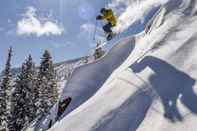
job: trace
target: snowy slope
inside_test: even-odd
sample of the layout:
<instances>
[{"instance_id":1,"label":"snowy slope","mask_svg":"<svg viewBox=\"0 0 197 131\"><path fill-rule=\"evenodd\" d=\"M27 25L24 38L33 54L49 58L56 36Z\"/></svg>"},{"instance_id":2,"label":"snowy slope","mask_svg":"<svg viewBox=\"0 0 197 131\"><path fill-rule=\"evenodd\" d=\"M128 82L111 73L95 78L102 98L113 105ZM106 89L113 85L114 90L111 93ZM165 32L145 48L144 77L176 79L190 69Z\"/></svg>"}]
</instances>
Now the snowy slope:
<instances>
[{"instance_id":1,"label":"snowy slope","mask_svg":"<svg viewBox=\"0 0 197 131\"><path fill-rule=\"evenodd\" d=\"M81 66L74 71L72 75L67 82L67 83L63 91L60 101L68 97L72 97L72 101L71 103L61 117L65 116L72 111L82 104L96 93L115 69L119 67L125 60L129 55L134 48L135 46L133 37L125 39L124 40L117 43L104 57L99 60L83 66ZM46 129L48 125L50 120L53 120L53 124L56 120L57 108L57 104L52 111L51 115L46 119L44 123L39 125L36 130L42 129Z\"/></svg>"},{"instance_id":2,"label":"snowy slope","mask_svg":"<svg viewBox=\"0 0 197 131\"><path fill-rule=\"evenodd\" d=\"M73 110L84 102L89 98L95 94L96 92L103 84L111 74L129 55L133 49L135 45L134 44L134 39L132 38L128 38L123 41L121 41L114 47L108 52L108 54L99 60L90 64L77 68L73 73L73 74L69 80L63 92L62 100L63 99L68 97L72 97L72 102L71 104L66 111L65 114L67 114Z\"/></svg>"},{"instance_id":3,"label":"snowy slope","mask_svg":"<svg viewBox=\"0 0 197 131\"><path fill-rule=\"evenodd\" d=\"M189 131L196 131L197 127L196 123L197 119L197 86L196 82L197 78L197 61L194 60L197 56L197 7L197 2L194 0L169 0L166 4L162 5L159 11L146 29L147 33L143 32L133 37L123 39L102 59L92 64L78 68L73 74L65 88L63 98L69 96L73 97L73 100L65 113L63 118L54 125L49 131L132 131Z\"/></svg>"}]
</instances>

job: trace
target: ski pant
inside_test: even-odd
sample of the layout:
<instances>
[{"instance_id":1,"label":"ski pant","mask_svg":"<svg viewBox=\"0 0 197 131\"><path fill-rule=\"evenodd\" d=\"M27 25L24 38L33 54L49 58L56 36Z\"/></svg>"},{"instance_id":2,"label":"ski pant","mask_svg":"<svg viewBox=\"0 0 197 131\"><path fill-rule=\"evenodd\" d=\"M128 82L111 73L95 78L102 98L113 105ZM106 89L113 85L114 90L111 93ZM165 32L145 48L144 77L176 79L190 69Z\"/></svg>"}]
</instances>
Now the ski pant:
<instances>
[{"instance_id":1,"label":"ski pant","mask_svg":"<svg viewBox=\"0 0 197 131\"><path fill-rule=\"evenodd\" d=\"M112 27L113 27L111 23L107 23L107 24L103 26L103 31L104 29L105 33L112 33Z\"/></svg>"}]
</instances>

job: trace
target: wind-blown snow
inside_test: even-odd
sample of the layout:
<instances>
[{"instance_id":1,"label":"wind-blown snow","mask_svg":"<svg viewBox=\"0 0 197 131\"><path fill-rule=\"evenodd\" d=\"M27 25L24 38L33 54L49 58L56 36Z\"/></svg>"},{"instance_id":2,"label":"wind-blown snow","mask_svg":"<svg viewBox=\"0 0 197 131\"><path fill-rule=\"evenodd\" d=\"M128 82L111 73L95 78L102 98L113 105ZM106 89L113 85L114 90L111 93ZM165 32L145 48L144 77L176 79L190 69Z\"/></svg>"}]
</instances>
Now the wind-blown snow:
<instances>
[{"instance_id":1,"label":"wind-blown snow","mask_svg":"<svg viewBox=\"0 0 197 131\"><path fill-rule=\"evenodd\" d=\"M64 89L64 93L61 99L70 96L74 99L64 113L63 118L54 125L49 131L63 131L67 130L72 131L155 131L196 131L197 127L196 123L197 119L197 86L196 82L197 78L197 61L195 61L197 54L197 29L194 27L197 27L197 2L194 0L170 0L162 5L153 18L149 21L145 31L133 37L123 39L102 59L94 63L80 67L76 70ZM148 0L141 0L141 7L149 10L159 3ZM133 49L132 45L136 47ZM136 8L140 6L136 5Z\"/></svg>"},{"instance_id":2,"label":"wind-blown snow","mask_svg":"<svg viewBox=\"0 0 197 131\"><path fill-rule=\"evenodd\" d=\"M126 9L122 12L118 18L118 23L116 27L114 29L115 32L120 33L124 31L130 27L131 25L140 20L143 20L144 18L147 14L149 12L155 7L158 7L163 5L167 3L170 0L136 0L132 2L130 0L122 1L118 0L114 0L114 4L113 1L111 5L109 5L110 8L110 6L116 9L119 9L114 7L121 7L123 2L126 7ZM116 10L115 11L116 13Z\"/></svg>"}]
</instances>

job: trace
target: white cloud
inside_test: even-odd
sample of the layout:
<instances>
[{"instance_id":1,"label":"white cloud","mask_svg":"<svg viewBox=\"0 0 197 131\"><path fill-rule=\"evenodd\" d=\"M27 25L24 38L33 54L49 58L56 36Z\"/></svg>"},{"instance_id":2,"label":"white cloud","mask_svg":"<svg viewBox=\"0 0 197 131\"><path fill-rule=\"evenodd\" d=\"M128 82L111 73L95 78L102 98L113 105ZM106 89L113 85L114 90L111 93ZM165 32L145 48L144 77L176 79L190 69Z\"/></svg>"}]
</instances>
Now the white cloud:
<instances>
[{"instance_id":1,"label":"white cloud","mask_svg":"<svg viewBox=\"0 0 197 131\"><path fill-rule=\"evenodd\" d=\"M58 23L47 20L47 18L41 18L39 19L36 13L36 9L33 7L28 7L26 12L23 17L19 22L18 20L17 27L17 34L20 35L35 35L39 37L45 35L47 36L52 35L61 35L63 33L64 29L62 26L58 25ZM41 21L44 19L46 21Z\"/></svg>"},{"instance_id":2,"label":"white cloud","mask_svg":"<svg viewBox=\"0 0 197 131\"><path fill-rule=\"evenodd\" d=\"M143 20L147 13L148 12L154 7L162 5L168 2L168 0L124 0L114 0L107 6L112 8L116 11L114 12L118 12L120 11L119 7L125 6L125 9L123 10L118 18L118 23L117 25L114 29L114 31L118 33L122 32L127 29L133 24L137 21L142 20Z\"/></svg>"},{"instance_id":3,"label":"white cloud","mask_svg":"<svg viewBox=\"0 0 197 131\"><path fill-rule=\"evenodd\" d=\"M86 24L82 24L80 27L80 31L84 32L85 33L89 33L94 32L95 28L96 28L95 25L94 25L90 23L84 23Z\"/></svg>"}]
</instances>

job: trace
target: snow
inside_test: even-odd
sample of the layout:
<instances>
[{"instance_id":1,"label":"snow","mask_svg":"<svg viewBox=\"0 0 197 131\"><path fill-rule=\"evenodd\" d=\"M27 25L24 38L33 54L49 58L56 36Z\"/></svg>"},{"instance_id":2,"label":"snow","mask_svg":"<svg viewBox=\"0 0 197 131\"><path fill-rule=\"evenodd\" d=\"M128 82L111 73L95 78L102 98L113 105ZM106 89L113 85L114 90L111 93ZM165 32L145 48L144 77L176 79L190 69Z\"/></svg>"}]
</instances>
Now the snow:
<instances>
[{"instance_id":1,"label":"snow","mask_svg":"<svg viewBox=\"0 0 197 131\"><path fill-rule=\"evenodd\" d=\"M197 31L195 27L197 27L197 2L194 0L170 0L159 8L159 10L149 23L144 32L121 40L110 50L106 56L95 62L80 67L75 70L65 86L61 100L69 96L73 98L73 100L64 113L60 120L55 123L49 131L132 131L188 131L196 131L197 127L196 123L197 119L197 104L195 104L197 100L197 61L194 60L197 56ZM147 9L152 8L152 4L148 4Z\"/></svg>"},{"instance_id":2,"label":"snow","mask_svg":"<svg viewBox=\"0 0 197 131\"><path fill-rule=\"evenodd\" d=\"M70 79L69 79L64 91L63 90L63 95L61 99L67 98L68 97L72 97L72 102L65 113L64 114L66 115L84 102L96 93L96 92L103 84L115 69L128 57L135 45L134 44L134 39L132 38L128 38L125 40L120 42L108 52L109 53L98 61L92 63L78 68L74 71Z\"/></svg>"},{"instance_id":3,"label":"snow","mask_svg":"<svg viewBox=\"0 0 197 131\"><path fill-rule=\"evenodd\" d=\"M125 39L127 40L121 41L107 53L104 57L97 61L92 62L89 64L83 65L75 69L71 76L68 80L61 96L60 101L68 97L72 97L72 101L70 105L64 113L62 117L66 115L76 108L95 94L111 74L122 63L129 55L134 48L135 46L133 37L129 38ZM49 120L52 120L54 123L56 120L57 108L57 104L56 104L51 111L51 115L44 119L42 121L36 128L36 130L41 129L46 129L49 123ZM64 81L62 85L65 85Z\"/></svg>"}]
</instances>

